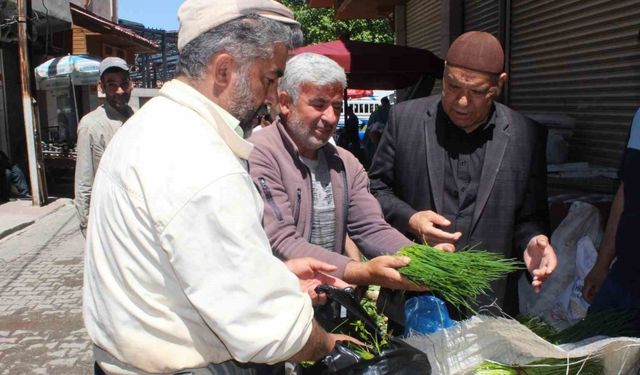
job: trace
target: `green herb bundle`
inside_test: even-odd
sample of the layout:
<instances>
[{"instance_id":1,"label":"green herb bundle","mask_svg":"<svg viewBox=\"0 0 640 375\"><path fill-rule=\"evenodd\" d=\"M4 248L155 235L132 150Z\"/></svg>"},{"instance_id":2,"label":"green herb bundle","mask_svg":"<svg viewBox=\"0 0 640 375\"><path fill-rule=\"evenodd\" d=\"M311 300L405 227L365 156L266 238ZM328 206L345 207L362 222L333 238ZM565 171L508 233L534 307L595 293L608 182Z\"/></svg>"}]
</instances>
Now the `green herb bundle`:
<instances>
[{"instance_id":1,"label":"green herb bundle","mask_svg":"<svg viewBox=\"0 0 640 375\"><path fill-rule=\"evenodd\" d=\"M583 319L574 325L563 330L559 331L539 317L532 317L522 316L517 318L517 320L539 336L554 344L574 343L591 337L598 336L618 337L623 336L636 336L638 333L634 325L639 317L637 312L626 310L609 310L588 315Z\"/></svg>"},{"instance_id":2,"label":"green herb bundle","mask_svg":"<svg viewBox=\"0 0 640 375\"><path fill-rule=\"evenodd\" d=\"M591 357L570 358L569 362L565 359L546 359L537 361L524 365L506 365L494 362L485 362L474 369L473 375L519 375L523 374L532 375L600 375L604 373L604 367L602 363L599 359Z\"/></svg>"},{"instance_id":3,"label":"green herb bundle","mask_svg":"<svg viewBox=\"0 0 640 375\"><path fill-rule=\"evenodd\" d=\"M640 318L638 312L626 310L608 310L588 315L576 324L561 331L557 335L551 338L558 344L577 342L591 337L598 336L618 337L625 336L637 336L638 334L635 324Z\"/></svg>"},{"instance_id":4,"label":"green herb bundle","mask_svg":"<svg viewBox=\"0 0 640 375\"><path fill-rule=\"evenodd\" d=\"M554 327L543 319L537 316L531 316L521 315L516 317L516 320L520 323L525 326L537 335L545 340L554 344L558 344L555 339L559 331Z\"/></svg>"},{"instance_id":5,"label":"green herb bundle","mask_svg":"<svg viewBox=\"0 0 640 375\"><path fill-rule=\"evenodd\" d=\"M478 296L486 294L491 290L490 283L504 277L511 272L523 268L523 264L513 259L506 259L498 254L479 250L469 250L450 253L422 244L408 246L400 250L397 255L410 257L411 261L408 265L397 270L416 284L427 287L436 292L444 299L459 309L464 306L471 311L476 312L471 306Z\"/></svg>"}]
</instances>

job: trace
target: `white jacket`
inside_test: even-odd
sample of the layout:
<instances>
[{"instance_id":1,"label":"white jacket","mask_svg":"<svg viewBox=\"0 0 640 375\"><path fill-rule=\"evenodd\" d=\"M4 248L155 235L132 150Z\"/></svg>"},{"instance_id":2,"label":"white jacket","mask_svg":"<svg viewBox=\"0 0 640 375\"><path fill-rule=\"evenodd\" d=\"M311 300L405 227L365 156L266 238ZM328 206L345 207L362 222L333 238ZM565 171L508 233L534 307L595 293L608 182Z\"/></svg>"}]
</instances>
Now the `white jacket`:
<instances>
[{"instance_id":1,"label":"white jacket","mask_svg":"<svg viewBox=\"0 0 640 375\"><path fill-rule=\"evenodd\" d=\"M238 121L187 84L174 80L164 85L159 96L146 103L113 138L100 163L94 186L88 230L84 282L84 321L91 338L98 347L125 364L149 372L169 373L233 359L241 362L276 363L291 357L303 347L311 332L313 313L309 297L301 292L298 280L271 251L268 240L261 226L263 203L244 167L252 146L237 134Z\"/></svg>"}]
</instances>

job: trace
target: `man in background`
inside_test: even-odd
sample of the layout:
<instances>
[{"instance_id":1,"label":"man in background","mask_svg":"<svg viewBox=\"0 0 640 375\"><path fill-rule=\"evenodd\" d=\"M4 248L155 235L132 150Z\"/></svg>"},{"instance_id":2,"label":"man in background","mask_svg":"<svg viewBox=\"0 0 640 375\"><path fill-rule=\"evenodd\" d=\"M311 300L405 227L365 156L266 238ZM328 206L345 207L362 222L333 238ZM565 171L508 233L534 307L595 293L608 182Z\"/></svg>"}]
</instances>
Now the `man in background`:
<instances>
[{"instance_id":1,"label":"man in background","mask_svg":"<svg viewBox=\"0 0 640 375\"><path fill-rule=\"evenodd\" d=\"M374 111L369 117L365 134L365 148L368 160L371 161L374 155L381 138L383 132L388 120L389 112L391 106L388 97L385 97L380 100L381 106Z\"/></svg>"},{"instance_id":2,"label":"man in background","mask_svg":"<svg viewBox=\"0 0 640 375\"><path fill-rule=\"evenodd\" d=\"M17 163L15 163L2 151L0 151L0 202L4 201L8 201L11 195L12 187L13 185L18 193L17 197L20 199L31 199L29 188L26 177L20 168Z\"/></svg>"},{"instance_id":3,"label":"man in background","mask_svg":"<svg viewBox=\"0 0 640 375\"><path fill-rule=\"evenodd\" d=\"M74 184L75 196L74 202L79 216L82 234L86 237L86 231L90 206L93 183L100 161L105 150L114 135L133 113L132 109L128 104L131 95L132 87L129 75L129 67L123 59L116 57L106 57L101 63L99 68L100 76L99 84L106 97L105 103L83 117L79 124L77 132L77 155Z\"/></svg>"}]
</instances>

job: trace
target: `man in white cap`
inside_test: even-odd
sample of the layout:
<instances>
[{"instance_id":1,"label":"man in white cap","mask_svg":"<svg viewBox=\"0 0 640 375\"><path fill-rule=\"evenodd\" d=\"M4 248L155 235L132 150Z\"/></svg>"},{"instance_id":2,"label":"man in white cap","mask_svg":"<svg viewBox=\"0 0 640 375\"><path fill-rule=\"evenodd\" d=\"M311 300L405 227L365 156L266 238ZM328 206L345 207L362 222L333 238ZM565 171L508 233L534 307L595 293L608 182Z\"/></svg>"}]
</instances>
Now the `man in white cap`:
<instances>
[{"instance_id":1,"label":"man in white cap","mask_svg":"<svg viewBox=\"0 0 640 375\"><path fill-rule=\"evenodd\" d=\"M272 0L186 0L179 9L178 47L180 54L177 78L165 84L157 97L148 102L113 139L97 172L87 237L83 311L85 325L94 344L95 361L107 373L119 374L176 373L209 374L259 374L266 365L284 361L317 360L333 349L336 340L347 337L326 333L313 319L312 301L300 286L318 285L317 271L334 272L334 266L308 259L286 264L274 257L261 225L263 203L245 167L252 145L243 139L261 105L275 103L277 80L283 73L288 52L302 37L289 9Z\"/></svg>"},{"instance_id":2,"label":"man in white cap","mask_svg":"<svg viewBox=\"0 0 640 375\"><path fill-rule=\"evenodd\" d=\"M126 120L133 114L133 110L128 104L132 90L132 86L129 77L129 67L123 59L116 57L106 57L101 63L99 68L100 76L99 84L106 97L105 103L83 117L79 124L77 132L77 156L74 185L75 191L75 204L79 217L82 234L86 236L86 231L93 183L99 163L108 143Z\"/></svg>"}]
</instances>

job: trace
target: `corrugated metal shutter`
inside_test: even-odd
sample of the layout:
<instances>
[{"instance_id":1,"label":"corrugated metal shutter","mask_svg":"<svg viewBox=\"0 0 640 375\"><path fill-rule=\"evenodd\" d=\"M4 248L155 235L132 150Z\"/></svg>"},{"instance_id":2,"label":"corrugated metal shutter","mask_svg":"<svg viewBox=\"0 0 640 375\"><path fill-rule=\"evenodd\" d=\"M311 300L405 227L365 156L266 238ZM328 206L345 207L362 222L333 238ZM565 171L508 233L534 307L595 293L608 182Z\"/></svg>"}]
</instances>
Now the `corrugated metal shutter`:
<instances>
[{"instance_id":1,"label":"corrugated metal shutter","mask_svg":"<svg viewBox=\"0 0 640 375\"><path fill-rule=\"evenodd\" d=\"M499 38L499 0L464 0L464 31L484 31L490 33Z\"/></svg>"},{"instance_id":2,"label":"corrugated metal shutter","mask_svg":"<svg viewBox=\"0 0 640 375\"><path fill-rule=\"evenodd\" d=\"M565 114L576 118L576 131L570 142L570 158L600 165L618 166L624 148L630 122L635 111L640 104L640 43L637 38L640 27L640 0L512 0L510 106L523 112L540 112Z\"/></svg>"},{"instance_id":3,"label":"corrugated metal shutter","mask_svg":"<svg viewBox=\"0 0 640 375\"><path fill-rule=\"evenodd\" d=\"M406 30L407 46L411 47L427 49L436 55L442 58L444 57L441 46L441 0L409 0L406 5ZM437 80L431 93L437 93L441 91L441 80Z\"/></svg>"}]
</instances>

